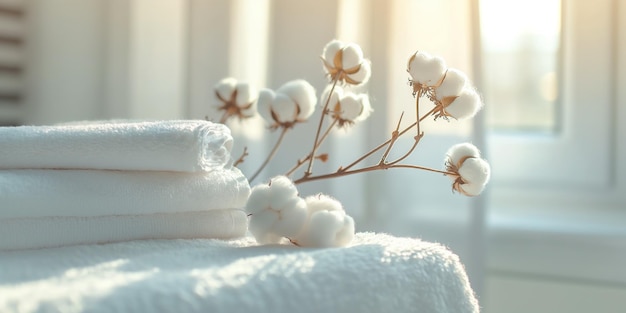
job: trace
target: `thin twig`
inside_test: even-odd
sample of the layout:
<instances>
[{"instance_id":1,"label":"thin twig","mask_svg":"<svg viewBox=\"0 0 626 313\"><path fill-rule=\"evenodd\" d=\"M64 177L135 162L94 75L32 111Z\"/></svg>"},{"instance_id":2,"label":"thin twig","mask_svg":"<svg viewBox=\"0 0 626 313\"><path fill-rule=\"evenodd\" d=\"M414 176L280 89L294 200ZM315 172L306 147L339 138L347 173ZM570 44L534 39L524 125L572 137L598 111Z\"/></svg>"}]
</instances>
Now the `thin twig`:
<instances>
[{"instance_id":1,"label":"thin twig","mask_svg":"<svg viewBox=\"0 0 626 313\"><path fill-rule=\"evenodd\" d=\"M338 72L333 78L333 83L327 98L324 106L322 112L316 133L314 142L313 147L310 154L308 167L305 173L305 177L311 175L314 161L314 156L317 148L319 144L318 142L321 131L323 124L324 119L327 111L332 94L338 82L338 77L341 72Z\"/></svg>"},{"instance_id":2,"label":"thin twig","mask_svg":"<svg viewBox=\"0 0 626 313\"><path fill-rule=\"evenodd\" d=\"M294 181L294 184L299 184L312 181L339 177L378 170L383 170L395 168L408 168L415 169L424 170L432 172L439 173L446 175L455 175L455 173L421 166L405 164L396 164L392 165L386 164L377 164L375 165L358 169L346 171L338 171L333 173L321 175L303 177L299 179Z\"/></svg>"},{"instance_id":3,"label":"thin twig","mask_svg":"<svg viewBox=\"0 0 626 313\"><path fill-rule=\"evenodd\" d=\"M399 158L394 161L387 163L389 165L394 165L404 160L405 159L410 155L411 155L417 146L419 142L423 136L423 133L419 136L414 137L414 142L412 146L403 156Z\"/></svg>"},{"instance_id":4,"label":"thin twig","mask_svg":"<svg viewBox=\"0 0 626 313\"><path fill-rule=\"evenodd\" d=\"M347 171L370 156L386 146L391 142L391 138L378 146L374 148L352 163L345 167L340 168L338 171ZM402 135L414 127L415 127L418 122L418 120L407 127L398 134L398 137ZM419 119L419 122L423 121L427 117L429 116L437 110L437 107L435 107Z\"/></svg>"},{"instance_id":5,"label":"thin twig","mask_svg":"<svg viewBox=\"0 0 626 313\"><path fill-rule=\"evenodd\" d=\"M441 170L439 170L427 167L414 165L406 164L396 164L389 167L390 168L406 168L424 170L436 173L439 173L448 176L453 175L451 176L457 175L457 173Z\"/></svg>"},{"instance_id":6,"label":"thin twig","mask_svg":"<svg viewBox=\"0 0 626 313\"><path fill-rule=\"evenodd\" d=\"M278 139L268 156L259 168L251 177L248 182L252 182L266 166L274 156L283 140L285 135L289 129L290 128L284 127L283 127Z\"/></svg>"},{"instance_id":7,"label":"thin twig","mask_svg":"<svg viewBox=\"0 0 626 313\"><path fill-rule=\"evenodd\" d=\"M219 123L223 124L227 121L230 116L229 112L230 111L226 110L225 111L221 118L220 117Z\"/></svg>"},{"instance_id":8,"label":"thin twig","mask_svg":"<svg viewBox=\"0 0 626 313\"><path fill-rule=\"evenodd\" d=\"M421 137L420 125L421 119L419 113L419 109L420 99L422 95L422 90L421 88L416 97L416 112L417 136Z\"/></svg>"},{"instance_id":9,"label":"thin twig","mask_svg":"<svg viewBox=\"0 0 626 313\"><path fill-rule=\"evenodd\" d=\"M244 147L243 151L240 157L233 163L233 167L235 167L244 162L245 157L249 155L248 152L247 146L245 147Z\"/></svg>"},{"instance_id":10,"label":"thin twig","mask_svg":"<svg viewBox=\"0 0 626 313\"><path fill-rule=\"evenodd\" d=\"M312 153L310 153L305 157L303 158L298 160L296 164L284 175L288 177L292 174L311 158L313 157ZM321 145L328 136L335 125L337 124L338 120L336 117L320 138L318 143L317 146L318 147Z\"/></svg>"},{"instance_id":11,"label":"thin twig","mask_svg":"<svg viewBox=\"0 0 626 313\"><path fill-rule=\"evenodd\" d=\"M299 159L294 167L293 167L284 175L287 177L288 177L299 168L306 162L310 159L311 155L310 153L308 156L302 159Z\"/></svg>"},{"instance_id":12,"label":"thin twig","mask_svg":"<svg viewBox=\"0 0 626 313\"><path fill-rule=\"evenodd\" d=\"M385 163L388 156L396 141L399 136L399 130L404 113L405 112L402 112L396 127L392 133L392 136L388 145L379 162L381 164Z\"/></svg>"}]
</instances>

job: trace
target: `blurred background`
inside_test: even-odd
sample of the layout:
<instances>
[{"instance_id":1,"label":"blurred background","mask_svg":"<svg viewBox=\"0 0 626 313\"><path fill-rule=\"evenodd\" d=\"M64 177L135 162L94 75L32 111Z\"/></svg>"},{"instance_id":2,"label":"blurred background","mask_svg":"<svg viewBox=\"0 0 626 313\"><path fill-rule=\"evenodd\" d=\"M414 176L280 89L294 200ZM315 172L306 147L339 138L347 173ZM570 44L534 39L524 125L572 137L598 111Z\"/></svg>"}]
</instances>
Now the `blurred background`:
<instances>
[{"instance_id":1,"label":"blurred background","mask_svg":"<svg viewBox=\"0 0 626 313\"><path fill-rule=\"evenodd\" d=\"M0 0L0 125L47 124L79 120L123 118L142 119L217 119L212 87L222 78L231 76L260 88L276 88L291 79L306 79L321 92L327 84L319 57L325 44L334 38L359 44L372 62L372 79L362 90L370 93L374 114L348 131L339 131L319 150L330 154L329 162L314 167L320 173L348 163L388 138L403 110L410 116L414 107L405 66L410 55L419 49L444 58L449 66L467 73L484 98L485 108L473 121L429 121L422 126L426 136L407 162L441 169L447 149L455 143L470 141L480 147L492 166L492 180L485 194L471 199L451 192L451 183L447 177L423 171L401 170L378 172L301 185L302 195L325 192L339 199L356 221L358 231L377 231L441 242L461 256L484 312L626 312L626 106L626 42L626 3L616 0L445 0L327 0L307 1L277 0ZM238 156L246 145L250 153L241 169L248 174L257 168L276 138L259 117L248 121L228 123L236 137L233 155ZM308 152L308 142L312 142L316 122L308 122L289 134L281 152L259 181L284 172ZM400 140L394 153L399 156L410 147L412 138Z\"/></svg>"}]
</instances>

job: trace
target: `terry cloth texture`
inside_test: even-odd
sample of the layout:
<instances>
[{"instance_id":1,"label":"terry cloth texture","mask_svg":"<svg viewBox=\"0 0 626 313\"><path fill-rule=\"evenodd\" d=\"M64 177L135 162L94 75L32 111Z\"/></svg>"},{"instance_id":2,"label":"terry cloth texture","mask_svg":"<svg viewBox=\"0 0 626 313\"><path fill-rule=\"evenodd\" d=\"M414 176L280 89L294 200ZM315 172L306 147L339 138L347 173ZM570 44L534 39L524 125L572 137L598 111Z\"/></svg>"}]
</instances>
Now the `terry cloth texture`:
<instances>
[{"instance_id":1,"label":"terry cloth texture","mask_svg":"<svg viewBox=\"0 0 626 313\"><path fill-rule=\"evenodd\" d=\"M142 170L190 172L205 171L221 168L228 163L233 140L229 129L225 125L199 120L174 120L170 121L108 121L76 123L63 125L43 126L0 127L0 168L94 169L117 170Z\"/></svg>"},{"instance_id":2,"label":"terry cloth texture","mask_svg":"<svg viewBox=\"0 0 626 313\"><path fill-rule=\"evenodd\" d=\"M455 313L478 312L479 308L462 265L457 256L441 245L408 238L398 238L383 234L359 233L348 247L323 249L303 248L287 245L258 246L252 238L226 241L212 239L135 241L103 245L85 245L51 249L8 251L0 252L0 312L277 312L402 312Z\"/></svg>"}]
</instances>

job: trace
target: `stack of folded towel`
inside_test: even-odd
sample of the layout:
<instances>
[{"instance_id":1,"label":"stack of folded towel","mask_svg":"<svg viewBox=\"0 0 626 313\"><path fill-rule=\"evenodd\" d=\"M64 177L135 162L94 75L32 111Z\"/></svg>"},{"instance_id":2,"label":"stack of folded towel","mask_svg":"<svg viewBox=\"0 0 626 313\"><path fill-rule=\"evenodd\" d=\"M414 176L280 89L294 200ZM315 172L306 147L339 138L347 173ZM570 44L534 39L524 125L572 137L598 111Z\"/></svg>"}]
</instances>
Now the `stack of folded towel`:
<instances>
[{"instance_id":1,"label":"stack of folded towel","mask_svg":"<svg viewBox=\"0 0 626 313\"><path fill-rule=\"evenodd\" d=\"M103 243L143 239L198 238L232 238L245 235L247 227L247 218L243 208L250 191L249 183L239 170L229 165L232 140L229 129L223 125L204 121L155 121L151 122L112 121L49 126L25 126L0 128L0 250L49 247L66 245Z\"/></svg>"}]
</instances>

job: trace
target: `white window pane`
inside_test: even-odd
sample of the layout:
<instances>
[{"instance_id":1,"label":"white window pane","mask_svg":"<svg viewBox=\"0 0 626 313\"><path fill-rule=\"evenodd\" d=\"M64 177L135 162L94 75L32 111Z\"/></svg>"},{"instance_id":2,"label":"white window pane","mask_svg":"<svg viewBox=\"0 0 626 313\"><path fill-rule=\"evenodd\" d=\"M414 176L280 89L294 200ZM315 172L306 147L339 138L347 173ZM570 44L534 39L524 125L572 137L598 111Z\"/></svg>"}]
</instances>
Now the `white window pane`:
<instances>
[{"instance_id":1,"label":"white window pane","mask_svg":"<svg viewBox=\"0 0 626 313\"><path fill-rule=\"evenodd\" d=\"M482 91L486 102L490 104L488 112L488 124L494 130L538 131L553 131L558 125L558 84L560 39L561 35L560 0L516 0L512 1L482 0L480 5L482 48L484 69L484 82Z\"/></svg>"}]
</instances>

